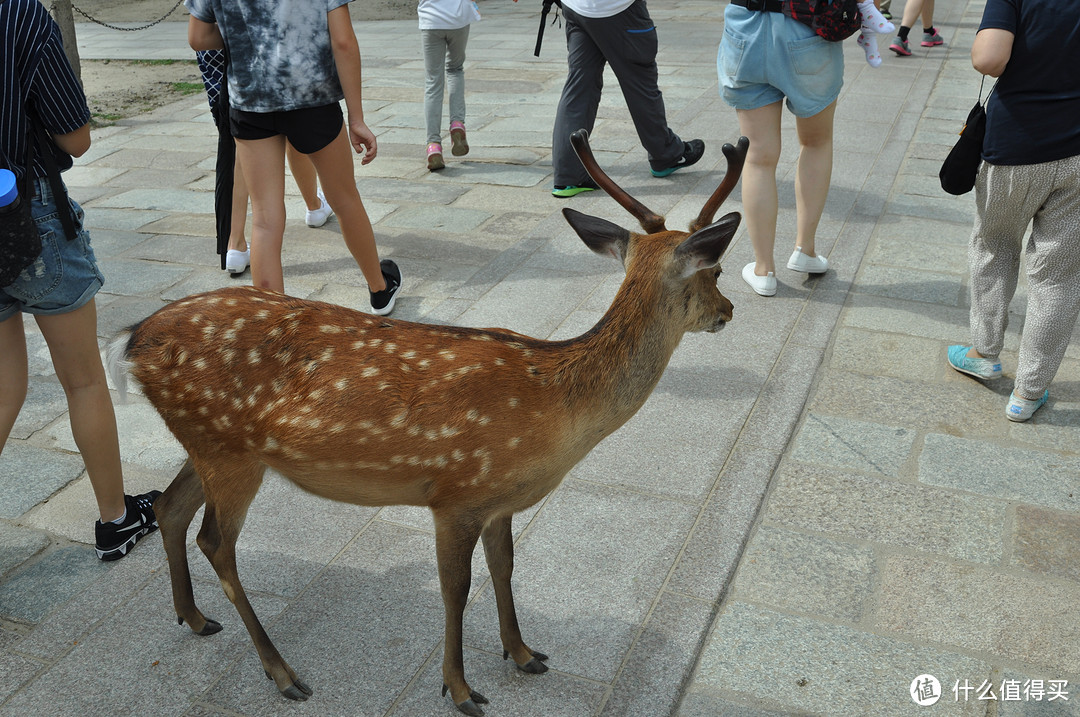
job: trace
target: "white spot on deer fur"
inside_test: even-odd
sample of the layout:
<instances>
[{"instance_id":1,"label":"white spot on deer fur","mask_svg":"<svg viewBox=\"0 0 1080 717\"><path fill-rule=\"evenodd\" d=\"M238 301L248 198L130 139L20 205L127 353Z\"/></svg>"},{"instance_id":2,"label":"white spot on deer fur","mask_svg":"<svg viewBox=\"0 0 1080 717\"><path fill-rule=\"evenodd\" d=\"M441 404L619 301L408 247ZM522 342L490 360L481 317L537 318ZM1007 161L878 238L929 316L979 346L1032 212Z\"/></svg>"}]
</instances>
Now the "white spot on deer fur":
<instances>
[{"instance_id":1,"label":"white spot on deer fur","mask_svg":"<svg viewBox=\"0 0 1080 717\"><path fill-rule=\"evenodd\" d=\"M416 436L420 434L421 430L420 426L414 424L408 427L407 431L408 435L412 436Z\"/></svg>"},{"instance_id":2,"label":"white spot on deer fur","mask_svg":"<svg viewBox=\"0 0 1080 717\"><path fill-rule=\"evenodd\" d=\"M369 378L378 375L379 369L373 366L363 368L361 375L364 378Z\"/></svg>"},{"instance_id":3,"label":"white spot on deer fur","mask_svg":"<svg viewBox=\"0 0 1080 717\"><path fill-rule=\"evenodd\" d=\"M320 356L319 360L323 362L328 362L332 359L334 351L334 347L326 347Z\"/></svg>"},{"instance_id":4,"label":"white spot on deer fur","mask_svg":"<svg viewBox=\"0 0 1080 717\"><path fill-rule=\"evenodd\" d=\"M426 368L430 366L431 362L431 361L427 359L424 359L418 362L418 366L422 368Z\"/></svg>"},{"instance_id":5,"label":"white spot on deer fur","mask_svg":"<svg viewBox=\"0 0 1080 717\"><path fill-rule=\"evenodd\" d=\"M336 389L340 391L345 390L347 387L349 382L347 378L339 378L333 384Z\"/></svg>"},{"instance_id":6,"label":"white spot on deer fur","mask_svg":"<svg viewBox=\"0 0 1080 717\"><path fill-rule=\"evenodd\" d=\"M479 412L474 409L470 409L466 414L466 420L473 422L477 420L479 416Z\"/></svg>"},{"instance_id":7,"label":"white spot on deer fur","mask_svg":"<svg viewBox=\"0 0 1080 717\"><path fill-rule=\"evenodd\" d=\"M318 418L310 418L307 424L309 428L314 430L320 428L322 425L322 420Z\"/></svg>"},{"instance_id":8,"label":"white spot on deer fur","mask_svg":"<svg viewBox=\"0 0 1080 717\"><path fill-rule=\"evenodd\" d=\"M236 351L232 349L224 349L219 352L222 359L226 365L231 365L235 359Z\"/></svg>"},{"instance_id":9,"label":"white spot on deer fur","mask_svg":"<svg viewBox=\"0 0 1080 717\"><path fill-rule=\"evenodd\" d=\"M204 416L209 414L209 409L205 406L201 406L197 409L199 414Z\"/></svg>"},{"instance_id":10,"label":"white spot on deer fur","mask_svg":"<svg viewBox=\"0 0 1080 717\"><path fill-rule=\"evenodd\" d=\"M449 350L444 349L439 351L438 354L448 361L452 361L456 359L456 354Z\"/></svg>"},{"instance_id":11,"label":"white spot on deer fur","mask_svg":"<svg viewBox=\"0 0 1080 717\"><path fill-rule=\"evenodd\" d=\"M185 363L188 359L188 355L186 351L181 350L177 353L176 360L176 365L181 365Z\"/></svg>"},{"instance_id":12,"label":"white spot on deer fur","mask_svg":"<svg viewBox=\"0 0 1080 717\"><path fill-rule=\"evenodd\" d=\"M501 366L505 365L505 360L501 358L496 358L494 362L496 366Z\"/></svg>"},{"instance_id":13,"label":"white spot on deer fur","mask_svg":"<svg viewBox=\"0 0 1080 717\"><path fill-rule=\"evenodd\" d=\"M401 354L401 358L408 359L413 359L416 355L416 350L407 350Z\"/></svg>"},{"instance_id":14,"label":"white spot on deer fur","mask_svg":"<svg viewBox=\"0 0 1080 717\"><path fill-rule=\"evenodd\" d=\"M353 350L358 350L366 347L366 342L363 340L357 340L353 342L352 347Z\"/></svg>"},{"instance_id":15,"label":"white spot on deer fur","mask_svg":"<svg viewBox=\"0 0 1080 717\"><path fill-rule=\"evenodd\" d=\"M323 333L331 334L342 333L342 328L338 326L334 325L321 325L318 330Z\"/></svg>"},{"instance_id":16,"label":"white spot on deer fur","mask_svg":"<svg viewBox=\"0 0 1080 717\"><path fill-rule=\"evenodd\" d=\"M253 315L253 318L261 320L264 320L270 317L270 312L266 309L261 309ZM258 300L261 301L261 299Z\"/></svg>"},{"instance_id":17,"label":"white spot on deer fur","mask_svg":"<svg viewBox=\"0 0 1080 717\"><path fill-rule=\"evenodd\" d=\"M390 426L395 428L399 428L405 424L407 417L407 411L399 411L390 421Z\"/></svg>"},{"instance_id":18,"label":"white spot on deer fur","mask_svg":"<svg viewBox=\"0 0 1080 717\"><path fill-rule=\"evenodd\" d=\"M395 353L397 346L395 343L387 343L384 348L384 351L389 354Z\"/></svg>"},{"instance_id":19,"label":"white spot on deer fur","mask_svg":"<svg viewBox=\"0 0 1080 717\"><path fill-rule=\"evenodd\" d=\"M370 346L375 347L377 347L383 343L382 339L377 338L375 339L370 340Z\"/></svg>"},{"instance_id":20,"label":"white spot on deer fur","mask_svg":"<svg viewBox=\"0 0 1080 717\"><path fill-rule=\"evenodd\" d=\"M478 421L479 425L484 426L488 425L491 421L492 419L488 416L482 416Z\"/></svg>"},{"instance_id":21,"label":"white spot on deer fur","mask_svg":"<svg viewBox=\"0 0 1080 717\"><path fill-rule=\"evenodd\" d=\"M271 436L267 436L264 442L263 450L268 451L277 450L279 447L279 443Z\"/></svg>"},{"instance_id":22,"label":"white spot on deer fur","mask_svg":"<svg viewBox=\"0 0 1080 717\"><path fill-rule=\"evenodd\" d=\"M347 425L343 423L336 423L328 429L330 433L335 434L339 434L345 432L347 429Z\"/></svg>"},{"instance_id":23,"label":"white spot on deer fur","mask_svg":"<svg viewBox=\"0 0 1080 717\"><path fill-rule=\"evenodd\" d=\"M439 430L440 436L444 438L452 437L457 435L461 432L460 429L447 425L443 425Z\"/></svg>"},{"instance_id":24,"label":"white spot on deer fur","mask_svg":"<svg viewBox=\"0 0 1080 717\"><path fill-rule=\"evenodd\" d=\"M257 349L253 348L247 352L247 359L248 363L253 365L258 364L261 360L261 354Z\"/></svg>"},{"instance_id":25,"label":"white spot on deer fur","mask_svg":"<svg viewBox=\"0 0 1080 717\"><path fill-rule=\"evenodd\" d=\"M308 395L308 399L314 401L318 401L324 396L324 392L321 388L311 391Z\"/></svg>"},{"instance_id":26,"label":"white spot on deer fur","mask_svg":"<svg viewBox=\"0 0 1080 717\"><path fill-rule=\"evenodd\" d=\"M282 333L281 327L277 326L269 331L268 336L271 338L278 338Z\"/></svg>"},{"instance_id":27,"label":"white spot on deer fur","mask_svg":"<svg viewBox=\"0 0 1080 717\"><path fill-rule=\"evenodd\" d=\"M516 408L519 404L520 402L518 398L512 398L508 399L508 405L512 408Z\"/></svg>"},{"instance_id":28,"label":"white spot on deer fur","mask_svg":"<svg viewBox=\"0 0 1080 717\"><path fill-rule=\"evenodd\" d=\"M508 448L516 448L521 440L519 437L513 437L507 442Z\"/></svg>"}]
</instances>

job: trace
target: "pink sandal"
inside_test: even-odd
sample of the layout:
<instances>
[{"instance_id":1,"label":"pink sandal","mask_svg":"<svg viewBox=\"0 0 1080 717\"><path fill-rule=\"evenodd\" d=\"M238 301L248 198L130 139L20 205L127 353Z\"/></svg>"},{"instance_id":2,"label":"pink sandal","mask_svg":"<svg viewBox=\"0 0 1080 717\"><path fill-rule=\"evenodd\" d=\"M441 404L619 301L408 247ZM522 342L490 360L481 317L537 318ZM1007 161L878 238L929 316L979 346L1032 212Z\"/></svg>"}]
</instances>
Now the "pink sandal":
<instances>
[{"instance_id":1,"label":"pink sandal","mask_svg":"<svg viewBox=\"0 0 1080 717\"><path fill-rule=\"evenodd\" d=\"M435 142L429 144L427 148L427 168L431 171L442 170L445 166L442 154L442 147L440 143Z\"/></svg>"}]
</instances>

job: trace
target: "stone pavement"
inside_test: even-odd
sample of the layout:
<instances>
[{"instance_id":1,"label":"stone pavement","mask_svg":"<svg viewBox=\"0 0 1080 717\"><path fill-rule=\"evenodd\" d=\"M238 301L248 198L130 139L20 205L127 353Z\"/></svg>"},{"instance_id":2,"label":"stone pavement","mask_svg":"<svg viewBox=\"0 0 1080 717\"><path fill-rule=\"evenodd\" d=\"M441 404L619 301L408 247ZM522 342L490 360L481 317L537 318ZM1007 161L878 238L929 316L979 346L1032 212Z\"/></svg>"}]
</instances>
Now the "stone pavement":
<instances>
[{"instance_id":1,"label":"stone pavement","mask_svg":"<svg viewBox=\"0 0 1080 717\"><path fill-rule=\"evenodd\" d=\"M845 43L846 79L838 110L835 172L818 244L833 268L811 280L781 268L776 298L756 297L737 277L752 253L743 229L726 258L720 287L735 305L735 320L720 334L687 336L642 412L602 444L541 504L517 518L516 598L527 641L552 656L545 676L523 675L501 658L493 598L479 554L465 628L467 676L493 715L994 715L1080 715L1080 498L1080 333L1075 337L1046 405L1029 424L1013 425L1002 416L1010 378L983 385L945 367L945 346L967 340L966 246L974 199L942 194L935 173L975 95L979 80L967 59L983 0L940 3L936 22L947 44L870 70L853 40ZM93 501L43 340L29 321L30 393L0 467L0 715L450 715L454 707L439 695L442 621L431 519L422 509L348 507L312 497L269 475L241 534L239 568L253 603L284 656L316 692L307 703L291 703L265 680L245 629L192 541L197 600L226 629L203 639L173 621L167 566L156 535L119 563L99 564L92 552ZM380 157L357 175L383 254L396 258L406 275L396 318L512 329L538 337L570 338L597 322L620 284L620 268L587 252L557 211L567 205L633 227L633 220L606 196L550 197L550 129L565 69L561 31L549 27L541 58L532 57L539 7L484 0L469 43L467 75L471 154L433 175L423 165L422 60L412 20L357 24L364 59L366 120L379 133ZM172 299L237 282L219 270L211 239L214 130L201 94L94 132L94 145L66 178L82 205L108 282L98 299L101 341ZM659 181L651 177L611 74L593 140L599 161L617 181L676 227L685 227L723 175L722 143L739 137L735 114L717 97L715 63L724 5L708 0L670 0L650 7L660 29L662 88L675 131L708 142L701 165ZM367 295L332 221L309 229L292 186L284 260L287 292L361 308ZM128 490L165 488L183 453L149 406L137 395L117 409ZM182 22L130 34L79 24L82 57L189 58ZM783 265L793 234L794 121L785 116L777 257ZM908 687L922 673L937 677L944 697L933 707L916 706ZM1003 362L1011 377L1026 296L1020 290ZM738 190L723 210L740 207Z\"/></svg>"}]
</instances>

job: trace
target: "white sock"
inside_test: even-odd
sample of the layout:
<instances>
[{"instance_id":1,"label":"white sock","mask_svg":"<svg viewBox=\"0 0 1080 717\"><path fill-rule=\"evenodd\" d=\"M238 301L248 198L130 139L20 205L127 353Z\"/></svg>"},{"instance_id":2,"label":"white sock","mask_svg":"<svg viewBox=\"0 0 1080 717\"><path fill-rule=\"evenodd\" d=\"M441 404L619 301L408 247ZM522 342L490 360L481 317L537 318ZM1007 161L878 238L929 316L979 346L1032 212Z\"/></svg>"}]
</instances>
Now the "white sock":
<instances>
[{"instance_id":1,"label":"white sock","mask_svg":"<svg viewBox=\"0 0 1080 717\"><path fill-rule=\"evenodd\" d=\"M122 524L126 518L127 514L126 507L124 512L119 518L109 521L115 524Z\"/></svg>"},{"instance_id":2,"label":"white sock","mask_svg":"<svg viewBox=\"0 0 1080 717\"><path fill-rule=\"evenodd\" d=\"M857 43L864 49L867 63L874 68L879 67L882 63L882 57L877 46L876 34L870 33L860 33L857 39Z\"/></svg>"},{"instance_id":3,"label":"white sock","mask_svg":"<svg viewBox=\"0 0 1080 717\"><path fill-rule=\"evenodd\" d=\"M872 33L885 34L895 32L895 25L886 19L875 6L873 0L864 0L857 4L862 17L862 28L864 33Z\"/></svg>"}]
</instances>

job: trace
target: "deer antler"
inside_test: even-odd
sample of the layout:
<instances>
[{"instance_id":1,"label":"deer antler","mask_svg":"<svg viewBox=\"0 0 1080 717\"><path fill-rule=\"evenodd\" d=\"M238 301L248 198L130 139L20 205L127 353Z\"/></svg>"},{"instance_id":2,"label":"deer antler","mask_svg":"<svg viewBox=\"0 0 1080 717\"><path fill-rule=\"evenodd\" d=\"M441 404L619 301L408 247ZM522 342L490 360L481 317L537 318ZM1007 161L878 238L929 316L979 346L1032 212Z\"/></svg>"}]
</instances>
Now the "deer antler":
<instances>
[{"instance_id":1,"label":"deer antler","mask_svg":"<svg viewBox=\"0 0 1080 717\"><path fill-rule=\"evenodd\" d=\"M750 141L743 135L737 142L737 147L727 143L723 145L722 150L728 162L728 169L721 183L706 203L696 219L691 224L688 230L692 233L710 224L717 209L724 202L736 185L741 175Z\"/></svg>"},{"instance_id":2,"label":"deer antler","mask_svg":"<svg viewBox=\"0 0 1080 717\"><path fill-rule=\"evenodd\" d=\"M571 134L570 139L573 148L591 178L618 203L639 220L644 230L650 234L666 230L663 217L658 215L650 210L620 187L600 168L594 157L588 142L588 130L580 129Z\"/></svg>"}]
</instances>

